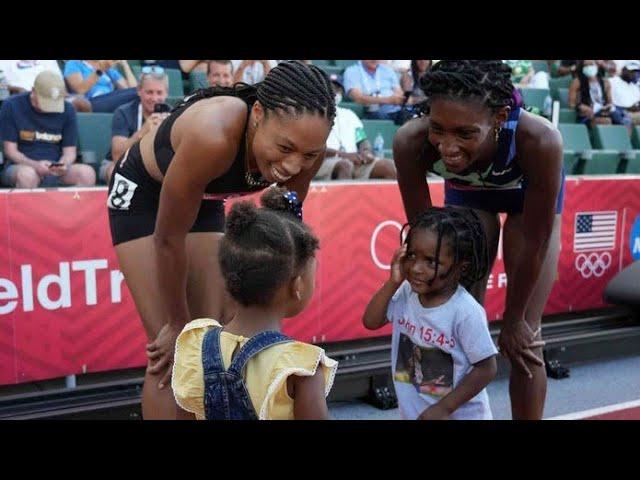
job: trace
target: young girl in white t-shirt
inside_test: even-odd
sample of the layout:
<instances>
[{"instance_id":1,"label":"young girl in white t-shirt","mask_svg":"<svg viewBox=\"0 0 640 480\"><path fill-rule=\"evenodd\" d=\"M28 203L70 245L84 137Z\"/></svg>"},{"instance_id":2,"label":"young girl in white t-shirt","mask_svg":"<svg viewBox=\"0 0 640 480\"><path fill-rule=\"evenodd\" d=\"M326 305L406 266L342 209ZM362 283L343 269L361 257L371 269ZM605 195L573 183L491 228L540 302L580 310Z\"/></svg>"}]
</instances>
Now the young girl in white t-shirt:
<instances>
[{"instance_id":1,"label":"young girl in white t-shirt","mask_svg":"<svg viewBox=\"0 0 640 480\"><path fill-rule=\"evenodd\" d=\"M484 309L466 289L488 273L489 266L485 236L479 218L472 210L453 207L432 207L419 216L410 226L405 242L394 254L389 280L380 288L369 303L363 317L364 327L374 330L380 328L390 321L393 325L392 344L392 372L401 415L405 419L492 419L486 387L496 375L496 348L490 336Z\"/></svg>"}]
</instances>

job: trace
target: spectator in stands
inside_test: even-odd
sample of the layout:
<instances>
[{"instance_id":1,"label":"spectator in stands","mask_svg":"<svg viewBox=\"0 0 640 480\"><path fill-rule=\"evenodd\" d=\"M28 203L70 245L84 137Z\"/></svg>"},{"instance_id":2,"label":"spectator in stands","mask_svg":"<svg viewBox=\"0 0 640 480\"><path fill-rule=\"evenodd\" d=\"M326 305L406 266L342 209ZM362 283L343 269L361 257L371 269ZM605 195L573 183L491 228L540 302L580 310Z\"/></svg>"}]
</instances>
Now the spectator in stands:
<instances>
[{"instance_id":1,"label":"spectator in stands","mask_svg":"<svg viewBox=\"0 0 640 480\"><path fill-rule=\"evenodd\" d=\"M611 85L608 79L604 78L602 69L599 68L595 60L578 60L575 69L575 76L569 88L569 107L576 109L578 121L591 126L598 124L623 124L628 125L630 121L629 117L621 110L614 106L611 99Z\"/></svg>"},{"instance_id":2,"label":"spectator in stands","mask_svg":"<svg viewBox=\"0 0 640 480\"><path fill-rule=\"evenodd\" d=\"M579 60L559 60L559 63L557 67L556 74L559 77L570 75L574 75L576 69L576 65Z\"/></svg>"},{"instance_id":3,"label":"spectator in stands","mask_svg":"<svg viewBox=\"0 0 640 480\"><path fill-rule=\"evenodd\" d=\"M233 60L234 79L234 82L243 82L252 85L262 81L272 68L276 66L277 62L273 60Z\"/></svg>"},{"instance_id":4,"label":"spectator in stands","mask_svg":"<svg viewBox=\"0 0 640 480\"><path fill-rule=\"evenodd\" d=\"M137 81L127 61L123 60L70 60L65 64L64 75L67 83L72 91L84 95L91 103L93 112L104 112L111 113L119 106L134 99L137 94L136 89ZM116 69L116 65L120 65L125 73L126 78Z\"/></svg>"},{"instance_id":5,"label":"spectator in stands","mask_svg":"<svg viewBox=\"0 0 640 480\"><path fill-rule=\"evenodd\" d=\"M208 63L207 79L210 86L219 86L228 87L232 86L234 82L233 65L230 60L210 60Z\"/></svg>"},{"instance_id":6,"label":"spectator in stands","mask_svg":"<svg viewBox=\"0 0 640 480\"><path fill-rule=\"evenodd\" d=\"M65 91L64 79L56 72L43 71L36 77L32 91L15 95L4 101L0 113L0 131L7 161L11 162L2 173L2 184L9 187L26 188L46 187L64 185L91 186L95 184L95 171L88 165L76 164L77 123L75 111L70 103L64 101Z\"/></svg>"},{"instance_id":7,"label":"spectator in stands","mask_svg":"<svg viewBox=\"0 0 640 480\"><path fill-rule=\"evenodd\" d=\"M62 76L60 69L56 60L0 60L0 68L5 74L11 94L16 94L28 92L32 91L36 76L43 71L47 70L55 72ZM91 112L91 104L83 96L77 95L67 95L66 100L71 102L76 110L82 112Z\"/></svg>"},{"instance_id":8,"label":"spectator in stands","mask_svg":"<svg viewBox=\"0 0 640 480\"><path fill-rule=\"evenodd\" d=\"M512 69L512 83L518 88L534 88L549 89L549 76L547 72L542 71L536 72L531 61L529 60L504 60Z\"/></svg>"},{"instance_id":9,"label":"spectator in stands","mask_svg":"<svg viewBox=\"0 0 640 480\"><path fill-rule=\"evenodd\" d=\"M118 160L135 142L141 139L144 135L157 126L169 115L168 111L155 113L156 105L165 103L168 95L168 78L162 67L156 67L157 70L145 70L152 67L144 67L140 79L137 98L117 108L114 113L112 123L112 131L111 148L102 162L99 171L99 180L108 184L115 164L114 160Z\"/></svg>"},{"instance_id":10,"label":"spectator in stands","mask_svg":"<svg viewBox=\"0 0 640 480\"><path fill-rule=\"evenodd\" d=\"M335 95L336 115L332 129L327 140L325 158L322 165L314 178L315 180L385 178L392 179L396 178L395 166L391 160L375 157L370 143L366 135L362 122L353 111L338 106L342 100L344 89L341 78L334 74L330 77Z\"/></svg>"},{"instance_id":11,"label":"spectator in stands","mask_svg":"<svg viewBox=\"0 0 640 480\"><path fill-rule=\"evenodd\" d=\"M141 63L144 66L160 66L166 69L171 69L180 70L183 74L183 78L188 78L188 74L192 71L207 72L207 64L208 60L142 60Z\"/></svg>"},{"instance_id":12,"label":"spectator in stands","mask_svg":"<svg viewBox=\"0 0 640 480\"><path fill-rule=\"evenodd\" d=\"M640 76L640 61L636 60L631 60L626 62L619 76L615 76L610 79L612 101L616 108L622 110L630 119L632 124L636 125L640 125L640 87L638 83Z\"/></svg>"},{"instance_id":13,"label":"spectator in stands","mask_svg":"<svg viewBox=\"0 0 640 480\"><path fill-rule=\"evenodd\" d=\"M411 60L410 70L402 75L400 83L404 92L411 92L408 103L411 104L419 103L427 99L420 86L419 78L428 71L432 64L432 60Z\"/></svg>"},{"instance_id":14,"label":"spectator in stands","mask_svg":"<svg viewBox=\"0 0 640 480\"><path fill-rule=\"evenodd\" d=\"M347 95L355 102L367 106L365 117L369 119L385 119L394 120L404 101L404 96L396 73L389 67L383 64L378 60L361 60L344 71L344 85Z\"/></svg>"}]
</instances>

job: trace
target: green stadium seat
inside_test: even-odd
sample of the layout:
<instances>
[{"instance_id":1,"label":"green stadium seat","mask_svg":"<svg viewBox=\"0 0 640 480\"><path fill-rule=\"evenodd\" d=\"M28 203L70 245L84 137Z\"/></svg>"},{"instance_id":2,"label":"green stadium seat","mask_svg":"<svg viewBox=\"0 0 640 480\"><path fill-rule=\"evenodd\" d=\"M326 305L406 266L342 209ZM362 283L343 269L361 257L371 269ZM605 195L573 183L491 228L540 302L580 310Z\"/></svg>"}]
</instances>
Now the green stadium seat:
<instances>
[{"instance_id":1,"label":"green stadium seat","mask_svg":"<svg viewBox=\"0 0 640 480\"><path fill-rule=\"evenodd\" d=\"M364 118L365 108L365 106L354 102L344 102L344 101L339 104L340 107L349 109L353 111L360 118Z\"/></svg>"},{"instance_id":2,"label":"green stadium seat","mask_svg":"<svg viewBox=\"0 0 640 480\"><path fill-rule=\"evenodd\" d=\"M537 107L540 111L544 111L545 101L550 95L549 89L528 88L524 88L520 90L524 102L526 106Z\"/></svg>"},{"instance_id":3,"label":"green stadium seat","mask_svg":"<svg viewBox=\"0 0 640 480\"><path fill-rule=\"evenodd\" d=\"M558 91L558 99L560 102L560 107L563 108L569 108L569 102L568 104L569 98L569 89L567 88L559 88Z\"/></svg>"},{"instance_id":4,"label":"green stadium seat","mask_svg":"<svg viewBox=\"0 0 640 480\"><path fill-rule=\"evenodd\" d=\"M593 134L594 144L597 148L611 150L615 150L620 152L621 160L620 167L617 173L638 173L638 165L640 162L640 150L634 150L626 127L622 125L596 125L593 129Z\"/></svg>"},{"instance_id":5,"label":"green stadium seat","mask_svg":"<svg viewBox=\"0 0 640 480\"><path fill-rule=\"evenodd\" d=\"M209 87L209 83L208 81L206 72L198 71L193 71L189 73L190 83L190 88L189 93L192 93L200 89Z\"/></svg>"},{"instance_id":6,"label":"green stadium seat","mask_svg":"<svg viewBox=\"0 0 640 480\"><path fill-rule=\"evenodd\" d=\"M341 68L344 69L358 62L358 60L334 60L334 64L339 67L343 67Z\"/></svg>"},{"instance_id":7,"label":"green stadium seat","mask_svg":"<svg viewBox=\"0 0 640 480\"><path fill-rule=\"evenodd\" d=\"M393 144L393 138L399 127L389 120L368 120L366 119L362 121L368 139L373 146L376 137L378 133L381 133L384 139L384 149L391 149Z\"/></svg>"},{"instance_id":8,"label":"green stadium seat","mask_svg":"<svg viewBox=\"0 0 640 480\"><path fill-rule=\"evenodd\" d=\"M571 75L561 77L553 78L549 78L549 86L553 100L559 100L558 93L558 88L566 88L568 89L573 79Z\"/></svg>"},{"instance_id":9,"label":"green stadium seat","mask_svg":"<svg viewBox=\"0 0 640 480\"><path fill-rule=\"evenodd\" d=\"M330 66L335 66L335 64L333 60L311 60L311 63L319 67Z\"/></svg>"},{"instance_id":10,"label":"green stadium seat","mask_svg":"<svg viewBox=\"0 0 640 480\"><path fill-rule=\"evenodd\" d=\"M320 66L321 69L325 71L328 75L336 74L340 75L344 72L344 67L339 66L335 66L325 65L324 66Z\"/></svg>"},{"instance_id":11,"label":"green stadium seat","mask_svg":"<svg viewBox=\"0 0 640 480\"><path fill-rule=\"evenodd\" d=\"M577 121L577 115L575 109L567 108L562 108L560 109L559 118L559 123L576 123Z\"/></svg>"},{"instance_id":12,"label":"green stadium seat","mask_svg":"<svg viewBox=\"0 0 640 480\"><path fill-rule=\"evenodd\" d=\"M169 82L169 96L184 96L184 89L181 70L176 69L165 69ZM142 67L135 67L131 66L132 70L135 76L139 79Z\"/></svg>"},{"instance_id":13,"label":"green stadium seat","mask_svg":"<svg viewBox=\"0 0 640 480\"><path fill-rule=\"evenodd\" d=\"M100 163L105 157L111 146L111 141L112 113L77 113L78 135L78 149L83 158L83 162L90 164L97 169ZM82 152L94 152L91 156Z\"/></svg>"},{"instance_id":14,"label":"green stadium seat","mask_svg":"<svg viewBox=\"0 0 640 480\"><path fill-rule=\"evenodd\" d=\"M595 150L592 148L587 127L583 124L561 124L557 125L563 138L564 151L563 160L566 174L611 174L617 172L620 161L620 156L618 150Z\"/></svg>"},{"instance_id":15,"label":"green stadium seat","mask_svg":"<svg viewBox=\"0 0 640 480\"><path fill-rule=\"evenodd\" d=\"M633 127L632 142L634 148L639 149L640 149L640 125Z\"/></svg>"}]
</instances>

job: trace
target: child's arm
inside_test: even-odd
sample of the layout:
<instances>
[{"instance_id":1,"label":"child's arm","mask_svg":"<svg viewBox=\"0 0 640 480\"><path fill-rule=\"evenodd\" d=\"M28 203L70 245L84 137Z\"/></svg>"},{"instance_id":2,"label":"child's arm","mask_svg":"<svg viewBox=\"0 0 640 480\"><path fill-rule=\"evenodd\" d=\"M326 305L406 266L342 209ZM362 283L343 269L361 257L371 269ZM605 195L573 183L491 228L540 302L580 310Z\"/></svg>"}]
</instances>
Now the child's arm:
<instances>
[{"instance_id":1,"label":"child's arm","mask_svg":"<svg viewBox=\"0 0 640 480\"><path fill-rule=\"evenodd\" d=\"M304 376L292 375L287 378L287 386L290 394L294 399L294 418L297 420L329 420L329 415L325 395L325 384L324 375L320 364L313 376Z\"/></svg>"},{"instance_id":2,"label":"child's arm","mask_svg":"<svg viewBox=\"0 0 640 480\"><path fill-rule=\"evenodd\" d=\"M402 262L406 254L407 244L405 244L394 253L391 268L391 274L389 279L375 294L367 306L362 320L365 327L370 330L376 330L388 323L387 314L387 309L391 299L404 280L405 276L402 270Z\"/></svg>"},{"instance_id":3,"label":"child's arm","mask_svg":"<svg viewBox=\"0 0 640 480\"><path fill-rule=\"evenodd\" d=\"M462 405L470 400L486 387L494 378L497 372L497 364L495 354L483 360L472 365L475 367L470 371L450 393L444 397L437 403L427 408L418 418L420 420L439 420L446 419Z\"/></svg>"}]
</instances>

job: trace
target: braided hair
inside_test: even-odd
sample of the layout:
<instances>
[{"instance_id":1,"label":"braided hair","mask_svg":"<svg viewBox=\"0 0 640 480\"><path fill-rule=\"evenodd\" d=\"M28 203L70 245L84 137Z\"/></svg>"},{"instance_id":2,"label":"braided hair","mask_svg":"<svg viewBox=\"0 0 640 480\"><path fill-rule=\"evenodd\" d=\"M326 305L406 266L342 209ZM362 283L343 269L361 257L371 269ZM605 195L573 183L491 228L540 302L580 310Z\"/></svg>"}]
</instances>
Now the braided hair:
<instances>
[{"instance_id":1,"label":"braided hair","mask_svg":"<svg viewBox=\"0 0 640 480\"><path fill-rule=\"evenodd\" d=\"M434 98L443 97L453 99L477 99L490 108L494 110L507 106L514 107L514 89L511 79L511 67L499 60L442 60L430 68L421 78L420 83L422 89L430 100Z\"/></svg>"},{"instance_id":2,"label":"braided hair","mask_svg":"<svg viewBox=\"0 0 640 480\"><path fill-rule=\"evenodd\" d=\"M421 214L413 221L404 225L401 232L401 240L405 229L410 228L404 243L410 244L413 233L418 230L430 230L437 234L437 240L435 257L435 273L429 282L430 286L437 277L440 263L440 254L443 240L447 242L453 252L454 259L452 268L464 262L468 264L467 268L462 268L460 282L467 290L477 281L481 279L488 273L490 267L486 236L481 222L478 216L472 209L446 206L444 207L431 207Z\"/></svg>"},{"instance_id":3,"label":"braided hair","mask_svg":"<svg viewBox=\"0 0 640 480\"><path fill-rule=\"evenodd\" d=\"M326 73L315 65L309 65L296 60L282 62L268 72L263 81L255 85L250 85L240 82L231 87L215 86L199 90L193 94L185 98L174 110L182 109L202 99L217 96L233 96L241 98L250 105L258 100L263 107L266 115L277 110L282 110L288 113L301 114L305 113L318 114L327 118L332 125L336 112L335 101L331 83Z\"/></svg>"},{"instance_id":4,"label":"braided hair","mask_svg":"<svg viewBox=\"0 0 640 480\"><path fill-rule=\"evenodd\" d=\"M298 275L319 247L319 241L308 226L299 219L296 206L291 204L287 189L273 187L266 190L261 197L261 209L249 201L241 201L233 205L226 221L226 231L221 241L219 251L219 260L223 277L230 295L243 306L268 305L276 292L284 283Z\"/></svg>"}]
</instances>

